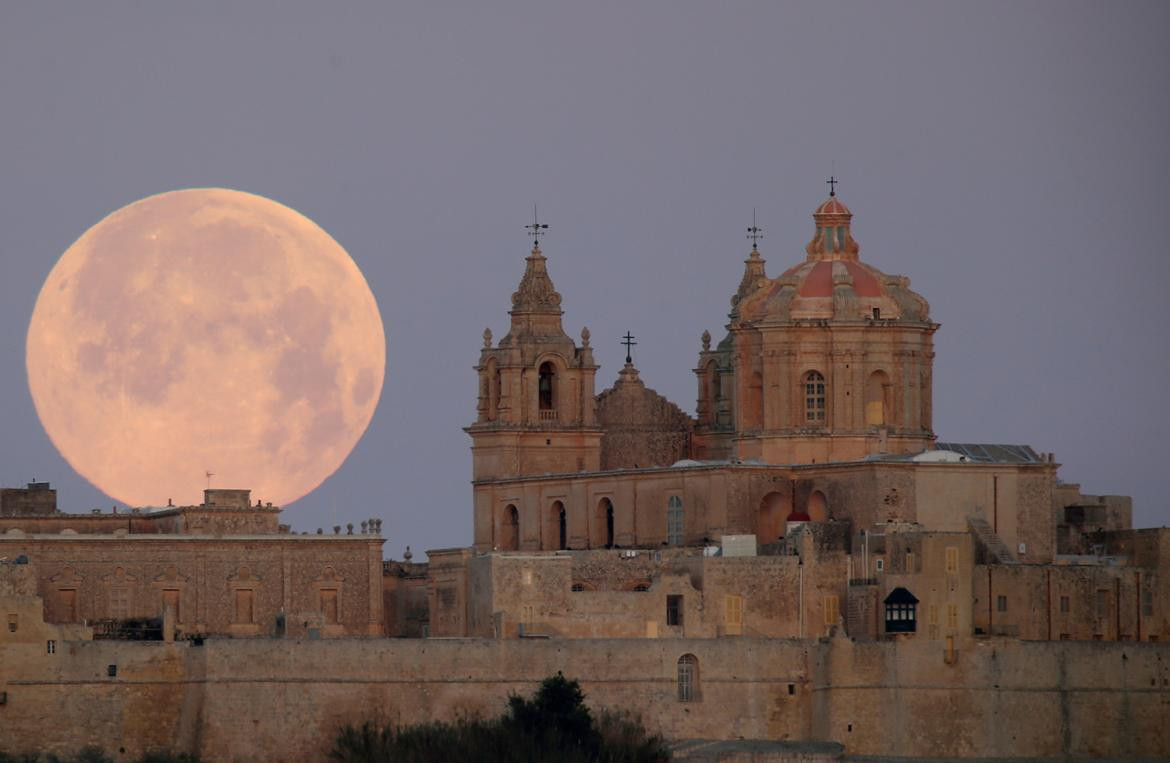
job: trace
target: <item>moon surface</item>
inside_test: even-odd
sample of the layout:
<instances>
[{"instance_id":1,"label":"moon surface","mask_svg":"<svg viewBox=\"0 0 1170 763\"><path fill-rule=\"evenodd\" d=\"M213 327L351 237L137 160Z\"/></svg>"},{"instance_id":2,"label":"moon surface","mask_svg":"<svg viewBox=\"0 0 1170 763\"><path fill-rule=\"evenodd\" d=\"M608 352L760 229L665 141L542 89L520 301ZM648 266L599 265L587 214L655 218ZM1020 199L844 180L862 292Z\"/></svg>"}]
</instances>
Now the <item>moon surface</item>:
<instances>
[{"instance_id":1,"label":"moon surface","mask_svg":"<svg viewBox=\"0 0 1170 763\"><path fill-rule=\"evenodd\" d=\"M385 368L385 336L377 304L359 268L340 245L306 216L264 197L227 189L190 189L150 196L112 213L84 233L59 259L39 294L29 328L26 357L30 389L42 425L66 461L109 496L133 506L197 503L210 471L212 487L251 488L253 498L284 506L313 490L340 466L366 429L381 393Z\"/></svg>"}]
</instances>

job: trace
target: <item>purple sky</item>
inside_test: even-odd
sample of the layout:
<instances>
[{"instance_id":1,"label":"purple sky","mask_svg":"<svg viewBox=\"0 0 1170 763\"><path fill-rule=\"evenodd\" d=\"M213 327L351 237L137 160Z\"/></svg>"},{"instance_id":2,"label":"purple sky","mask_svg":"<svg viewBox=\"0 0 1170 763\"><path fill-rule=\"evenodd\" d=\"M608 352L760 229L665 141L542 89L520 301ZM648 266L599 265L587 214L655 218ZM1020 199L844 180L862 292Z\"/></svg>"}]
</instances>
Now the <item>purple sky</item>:
<instances>
[{"instance_id":1,"label":"purple sky","mask_svg":"<svg viewBox=\"0 0 1170 763\"><path fill-rule=\"evenodd\" d=\"M388 340L388 372L380 406L363 440L336 475L284 513L298 531L381 515L388 556L471 541L470 441L460 429L475 417L475 364L484 326L504 334L510 297L521 274L533 201L551 227L543 245L572 337L588 324L601 368L598 391L613 382L622 360L621 333L636 334L635 360L646 383L693 413L699 336L706 328L719 338L748 247L744 232L756 207L770 276L801 260L833 166L865 260L886 272L908 275L942 326L936 337L935 430L942 440L1026 443L1055 452L1065 478L1088 491L1131 494L1137 525L1170 524L1167 403L1170 170L1170 4L1059 2L1046 3L580 3L575 4L301 3L13 3L0 13L0 483L51 480L69 512L111 504L61 460L36 419L24 372L24 340L36 294L56 259L87 228L114 209L153 193L191 186L224 186L269 196L311 217L339 241L362 268L381 307Z\"/></svg>"}]
</instances>

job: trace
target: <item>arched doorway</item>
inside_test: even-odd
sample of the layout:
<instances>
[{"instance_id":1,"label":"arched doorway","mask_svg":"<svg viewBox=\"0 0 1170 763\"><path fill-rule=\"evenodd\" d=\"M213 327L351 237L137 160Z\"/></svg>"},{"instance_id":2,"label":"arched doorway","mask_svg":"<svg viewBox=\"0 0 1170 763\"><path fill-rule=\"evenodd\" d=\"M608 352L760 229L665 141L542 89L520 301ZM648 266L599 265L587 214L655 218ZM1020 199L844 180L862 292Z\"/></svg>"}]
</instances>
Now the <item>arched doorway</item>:
<instances>
[{"instance_id":1,"label":"arched doorway","mask_svg":"<svg viewBox=\"0 0 1170 763\"><path fill-rule=\"evenodd\" d=\"M786 497L778 492L771 492L764 496L760 503L756 526L757 539L760 544L776 543L783 533L788 501Z\"/></svg>"},{"instance_id":2,"label":"arched doorway","mask_svg":"<svg viewBox=\"0 0 1170 763\"><path fill-rule=\"evenodd\" d=\"M596 511L596 519L594 533L594 545L610 548L615 544L615 513L612 501L607 497L603 497L598 503Z\"/></svg>"},{"instance_id":3,"label":"arched doorway","mask_svg":"<svg viewBox=\"0 0 1170 763\"><path fill-rule=\"evenodd\" d=\"M553 520L557 528L557 549L564 550L568 548L567 541L568 537L567 532L567 516L565 508L562 502L558 500L553 503L551 510Z\"/></svg>"},{"instance_id":4,"label":"arched doorway","mask_svg":"<svg viewBox=\"0 0 1170 763\"><path fill-rule=\"evenodd\" d=\"M517 508L514 504L510 504L505 508L501 523L501 533L499 545L499 550L510 551L518 550L520 534L519 533L519 513Z\"/></svg>"}]
</instances>

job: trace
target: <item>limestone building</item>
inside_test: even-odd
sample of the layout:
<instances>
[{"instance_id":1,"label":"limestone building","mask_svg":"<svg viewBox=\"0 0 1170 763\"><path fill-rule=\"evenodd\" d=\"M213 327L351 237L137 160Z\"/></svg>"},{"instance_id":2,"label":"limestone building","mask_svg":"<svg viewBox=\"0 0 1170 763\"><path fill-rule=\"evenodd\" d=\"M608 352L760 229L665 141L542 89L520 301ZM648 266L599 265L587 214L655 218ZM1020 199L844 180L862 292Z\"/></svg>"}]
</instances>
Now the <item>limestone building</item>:
<instances>
[{"instance_id":1,"label":"limestone building","mask_svg":"<svg viewBox=\"0 0 1170 763\"><path fill-rule=\"evenodd\" d=\"M27 737L46 740L43 749L75 752L80 728L102 729L107 749L144 750L176 739L182 750L226 760L321 758L339 718L375 717L404 723L498 712L506 695L559 670L580 679L592 702L635 711L669 738L813 741L830 745L807 759L836 760L844 753L962 757L1170 755L1170 600L1170 528L1132 529L1129 498L1087 495L1061 478L1055 456L1021 445L938 441L932 423L933 323L928 303L908 282L861 260L849 208L833 194L816 209L804 256L771 278L756 246L744 262L722 340L702 335L695 369L697 404L694 416L650 388L630 361L600 393L589 331L570 338L545 254L534 244L511 302L508 331L498 340L484 331L472 424L471 547L429 550L427 562L383 560L379 520L308 535L279 523L279 508L253 501L247 490L207 490L202 505L86 515L61 513L48 483L0 491L0 650L0 751ZM144 622L165 645L138 642ZM46 710L66 706L64 722Z\"/></svg>"}]
</instances>

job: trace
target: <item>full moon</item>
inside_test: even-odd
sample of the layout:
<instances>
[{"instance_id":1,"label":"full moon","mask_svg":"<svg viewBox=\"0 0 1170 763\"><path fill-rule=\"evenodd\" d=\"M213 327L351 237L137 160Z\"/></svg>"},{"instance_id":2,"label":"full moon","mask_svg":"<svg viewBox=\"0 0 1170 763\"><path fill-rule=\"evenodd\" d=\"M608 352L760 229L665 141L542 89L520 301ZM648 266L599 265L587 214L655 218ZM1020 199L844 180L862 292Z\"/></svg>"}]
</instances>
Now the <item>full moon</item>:
<instances>
[{"instance_id":1,"label":"full moon","mask_svg":"<svg viewBox=\"0 0 1170 763\"><path fill-rule=\"evenodd\" d=\"M133 506L195 503L209 478L213 487L252 488L253 497L284 506L313 490L341 465L368 426L381 392L385 367L385 335L375 299L357 265L335 240L304 215L264 197L228 189L192 189L153 195L114 212L85 232L60 258L41 289L29 327L26 362L31 393L43 427L62 455L77 471L109 496Z\"/></svg>"}]
</instances>

